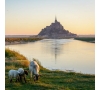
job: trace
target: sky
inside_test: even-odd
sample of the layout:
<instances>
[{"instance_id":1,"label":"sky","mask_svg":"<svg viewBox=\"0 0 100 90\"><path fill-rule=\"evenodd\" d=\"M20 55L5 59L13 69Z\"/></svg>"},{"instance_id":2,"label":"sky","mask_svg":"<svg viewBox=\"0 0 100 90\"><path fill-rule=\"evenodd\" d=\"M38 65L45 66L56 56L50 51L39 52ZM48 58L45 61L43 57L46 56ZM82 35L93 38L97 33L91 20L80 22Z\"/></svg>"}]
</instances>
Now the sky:
<instances>
[{"instance_id":1,"label":"sky","mask_svg":"<svg viewBox=\"0 0 100 90\"><path fill-rule=\"evenodd\" d=\"M73 33L80 35L94 35L95 33L95 0L5 0L5 34L8 35L37 35L41 30L47 26L48 26L55 21L55 16L56 16L58 21L62 24L65 30L68 30Z\"/></svg>"}]
</instances>

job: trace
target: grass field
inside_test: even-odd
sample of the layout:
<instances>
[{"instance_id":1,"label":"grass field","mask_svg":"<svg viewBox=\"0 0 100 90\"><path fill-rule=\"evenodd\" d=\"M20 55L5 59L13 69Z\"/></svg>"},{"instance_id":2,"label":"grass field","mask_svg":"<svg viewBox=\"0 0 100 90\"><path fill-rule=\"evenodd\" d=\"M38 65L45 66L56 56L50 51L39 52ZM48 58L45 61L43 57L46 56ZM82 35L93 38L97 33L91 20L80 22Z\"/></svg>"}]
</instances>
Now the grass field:
<instances>
[{"instance_id":1,"label":"grass field","mask_svg":"<svg viewBox=\"0 0 100 90\"><path fill-rule=\"evenodd\" d=\"M21 67L25 69L26 70L28 70L28 66L29 64L28 60L16 60L6 59L5 62L5 90L95 90L95 75L85 74L78 73L72 72L55 71L51 71L45 68L39 63L40 67L40 75L42 76L40 76L38 81L34 82L33 79L30 79L30 74L27 76L26 77L27 83L15 82L15 78L12 83L9 82L8 73L9 70L12 69L16 69L16 70ZM9 54L11 52L10 50ZM16 53L15 50L14 53ZM24 55L23 57L25 58Z\"/></svg>"},{"instance_id":2,"label":"grass field","mask_svg":"<svg viewBox=\"0 0 100 90\"><path fill-rule=\"evenodd\" d=\"M95 37L76 37L78 38L74 38L74 39L83 41L95 43Z\"/></svg>"}]
</instances>

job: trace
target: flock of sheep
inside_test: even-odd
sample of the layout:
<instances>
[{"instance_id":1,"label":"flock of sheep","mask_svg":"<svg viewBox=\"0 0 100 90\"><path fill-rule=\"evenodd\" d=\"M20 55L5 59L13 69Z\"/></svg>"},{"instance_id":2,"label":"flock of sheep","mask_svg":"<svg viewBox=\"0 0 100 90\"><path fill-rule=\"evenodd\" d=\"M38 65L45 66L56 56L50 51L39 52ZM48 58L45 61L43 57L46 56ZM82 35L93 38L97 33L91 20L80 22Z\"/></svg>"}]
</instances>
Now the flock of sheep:
<instances>
[{"instance_id":1,"label":"flock of sheep","mask_svg":"<svg viewBox=\"0 0 100 90\"><path fill-rule=\"evenodd\" d=\"M9 74L8 72L10 82L12 82L12 79L15 78L17 83L17 81L20 81L22 82L22 78L24 78L25 83L26 81L25 75L28 75L28 71L27 71L22 68L17 69L19 70L12 70L14 69L9 70ZM34 75L34 81L38 80L39 75L40 77L39 72L40 69L38 63L35 61L30 61L29 68L29 69L31 75L31 79Z\"/></svg>"}]
</instances>

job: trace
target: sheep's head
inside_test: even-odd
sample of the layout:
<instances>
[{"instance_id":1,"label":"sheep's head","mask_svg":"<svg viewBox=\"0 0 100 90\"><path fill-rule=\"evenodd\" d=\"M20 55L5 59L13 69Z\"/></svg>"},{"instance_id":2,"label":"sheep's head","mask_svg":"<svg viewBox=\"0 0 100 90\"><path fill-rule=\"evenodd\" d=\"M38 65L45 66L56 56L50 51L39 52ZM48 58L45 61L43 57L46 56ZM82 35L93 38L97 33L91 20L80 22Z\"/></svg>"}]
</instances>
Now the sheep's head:
<instances>
[{"instance_id":1,"label":"sheep's head","mask_svg":"<svg viewBox=\"0 0 100 90\"><path fill-rule=\"evenodd\" d=\"M28 75L28 71L24 70L24 72L27 76Z\"/></svg>"},{"instance_id":2,"label":"sheep's head","mask_svg":"<svg viewBox=\"0 0 100 90\"><path fill-rule=\"evenodd\" d=\"M39 75L34 75L36 76L36 80L38 80Z\"/></svg>"},{"instance_id":3,"label":"sheep's head","mask_svg":"<svg viewBox=\"0 0 100 90\"><path fill-rule=\"evenodd\" d=\"M34 75L34 81L38 81L38 80L41 75Z\"/></svg>"},{"instance_id":4,"label":"sheep's head","mask_svg":"<svg viewBox=\"0 0 100 90\"><path fill-rule=\"evenodd\" d=\"M34 81L38 81L38 79L39 75L34 75Z\"/></svg>"}]
</instances>

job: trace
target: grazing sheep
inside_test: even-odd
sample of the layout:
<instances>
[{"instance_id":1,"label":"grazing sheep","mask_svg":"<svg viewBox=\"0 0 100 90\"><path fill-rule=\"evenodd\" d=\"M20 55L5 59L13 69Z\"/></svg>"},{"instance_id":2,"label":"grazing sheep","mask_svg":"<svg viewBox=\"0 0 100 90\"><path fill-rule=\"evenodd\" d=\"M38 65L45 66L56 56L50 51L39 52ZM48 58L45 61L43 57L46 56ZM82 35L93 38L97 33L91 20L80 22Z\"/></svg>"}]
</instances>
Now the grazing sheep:
<instances>
[{"instance_id":1,"label":"grazing sheep","mask_svg":"<svg viewBox=\"0 0 100 90\"><path fill-rule=\"evenodd\" d=\"M34 74L34 81L37 80L38 80L39 75L39 71L40 69L38 63L35 61L30 61L29 70L31 74L31 79Z\"/></svg>"},{"instance_id":2,"label":"grazing sheep","mask_svg":"<svg viewBox=\"0 0 100 90\"><path fill-rule=\"evenodd\" d=\"M18 79L19 81L19 72L16 70L10 70L8 74L9 76L10 82L12 82L12 78L16 78L16 83Z\"/></svg>"},{"instance_id":3,"label":"grazing sheep","mask_svg":"<svg viewBox=\"0 0 100 90\"><path fill-rule=\"evenodd\" d=\"M20 80L22 83L22 79L23 77L26 84L26 82L25 74L28 75L28 72L22 68L20 68L18 69Z\"/></svg>"}]
</instances>

